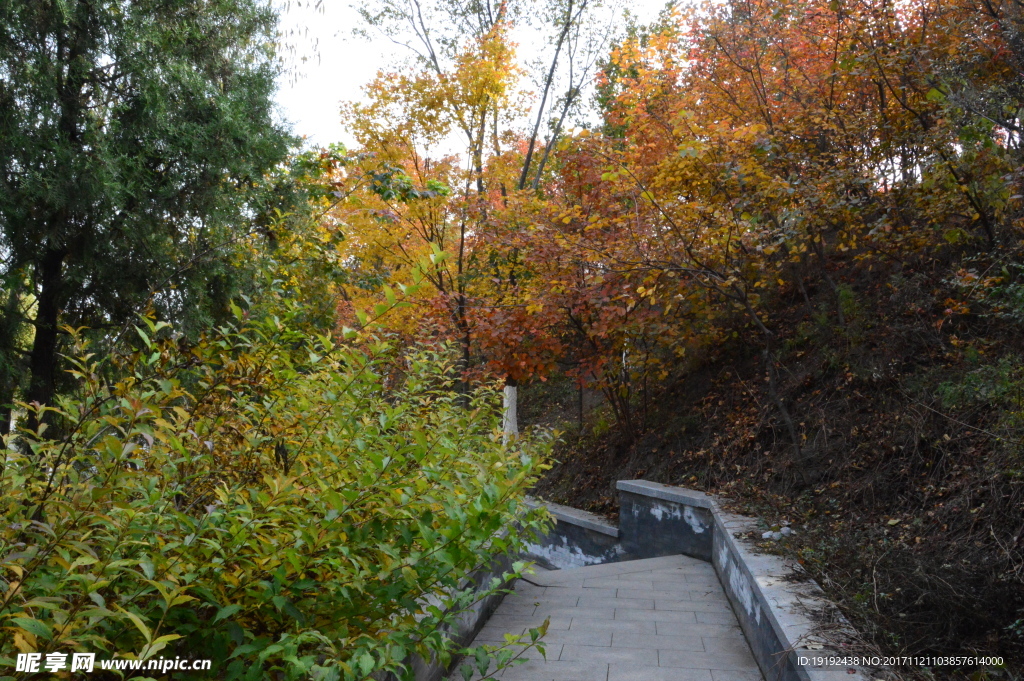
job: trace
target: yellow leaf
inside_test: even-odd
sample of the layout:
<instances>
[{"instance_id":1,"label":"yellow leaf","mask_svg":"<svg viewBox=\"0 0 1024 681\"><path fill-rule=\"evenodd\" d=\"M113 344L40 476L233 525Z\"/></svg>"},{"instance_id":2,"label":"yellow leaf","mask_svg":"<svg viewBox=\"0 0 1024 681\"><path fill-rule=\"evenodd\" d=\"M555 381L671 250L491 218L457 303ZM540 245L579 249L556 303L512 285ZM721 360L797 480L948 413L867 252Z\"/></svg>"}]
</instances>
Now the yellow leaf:
<instances>
[{"instance_id":1,"label":"yellow leaf","mask_svg":"<svg viewBox=\"0 0 1024 681\"><path fill-rule=\"evenodd\" d=\"M14 643L16 648L20 651L26 653L36 652L38 648L36 644L37 638L29 632L21 630L14 634Z\"/></svg>"}]
</instances>

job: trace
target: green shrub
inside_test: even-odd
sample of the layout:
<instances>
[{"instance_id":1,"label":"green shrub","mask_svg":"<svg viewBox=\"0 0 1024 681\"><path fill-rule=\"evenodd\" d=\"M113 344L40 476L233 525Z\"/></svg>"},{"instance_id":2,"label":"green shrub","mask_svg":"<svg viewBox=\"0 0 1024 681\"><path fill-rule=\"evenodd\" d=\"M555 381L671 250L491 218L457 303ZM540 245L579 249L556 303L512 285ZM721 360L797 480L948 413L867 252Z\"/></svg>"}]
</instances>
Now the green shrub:
<instances>
[{"instance_id":1,"label":"green shrub","mask_svg":"<svg viewBox=\"0 0 1024 681\"><path fill-rule=\"evenodd\" d=\"M185 348L163 325L147 322L138 351L116 361L117 382L104 380L96 361L83 352L74 363L80 393L46 412L52 426L40 435L26 434L21 450L8 448L0 477L0 677L13 672L16 652L94 652L98 656L212 658L211 679L364 679L388 669L407 679L403 663L411 653L448 660L455 651L443 630L475 597L459 590L473 571L489 564L493 555L518 551L522 534L505 532L515 522L529 530L544 521L524 507L520 497L541 470L546 445L520 441L511 448L501 447L495 392L483 391L461 400L454 392L445 355L422 350L404 358L382 341L365 339L360 347L300 332L288 317L246 322L237 309L238 323ZM493 654L507 661L509 648Z\"/></svg>"},{"instance_id":2,"label":"green shrub","mask_svg":"<svg viewBox=\"0 0 1024 681\"><path fill-rule=\"evenodd\" d=\"M1024 371L1020 357L1014 356L1001 357L997 362L982 365L966 374L958 381L941 383L938 391L944 408L984 407L1019 412L1024 408ZM973 350L974 361L978 362L978 352L969 346L965 353L970 357Z\"/></svg>"}]
</instances>

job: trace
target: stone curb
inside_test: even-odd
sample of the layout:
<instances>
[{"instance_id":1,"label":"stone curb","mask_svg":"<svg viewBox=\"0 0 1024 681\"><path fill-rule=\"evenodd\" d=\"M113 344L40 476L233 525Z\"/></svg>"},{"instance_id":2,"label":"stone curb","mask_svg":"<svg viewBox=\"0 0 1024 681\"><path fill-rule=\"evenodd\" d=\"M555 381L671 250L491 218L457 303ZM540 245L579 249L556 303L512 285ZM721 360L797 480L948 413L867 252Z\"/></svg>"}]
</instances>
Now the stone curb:
<instances>
[{"instance_id":1,"label":"stone curb","mask_svg":"<svg viewBox=\"0 0 1024 681\"><path fill-rule=\"evenodd\" d=\"M723 511L716 502L712 510L716 526L716 554L713 561L719 577L749 639L764 634L766 629L770 629L773 640L760 647L750 642L767 681L796 677L802 681L829 681L841 678L864 681L870 678L867 670L858 666L823 668L800 663L800 657L844 656L844 652L829 645L836 636L849 637L855 632L825 595L817 583L804 575L799 566L778 556L757 552L750 542L737 537L736 533L757 532L757 523L752 519ZM826 637L816 619L830 617L835 623L835 629Z\"/></svg>"}]
</instances>

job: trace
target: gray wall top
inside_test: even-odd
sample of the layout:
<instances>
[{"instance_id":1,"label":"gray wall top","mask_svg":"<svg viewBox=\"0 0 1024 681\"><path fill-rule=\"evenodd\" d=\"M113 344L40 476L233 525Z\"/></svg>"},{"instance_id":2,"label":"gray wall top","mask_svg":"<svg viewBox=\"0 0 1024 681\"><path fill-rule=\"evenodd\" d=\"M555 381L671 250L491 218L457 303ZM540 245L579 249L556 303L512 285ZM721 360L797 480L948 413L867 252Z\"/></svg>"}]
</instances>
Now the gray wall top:
<instances>
[{"instance_id":1,"label":"gray wall top","mask_svg":"<svg viewBox=\"0 0 1024 681\"><path fill-rule=\"evenodd\" d=\"M643 480L619 480L617 484L617 490L653 497L665 501L675 502L695 507L713 509L712 498L705 493Z\"/></svg>"},{"instance_id":2,"label":"gray wall top","mask_svg":"<svg viewBox=\"0 0 1024 681\"><path fill-rule=\"evenodd\" d=\"M616 538L619 538L619 529L600 516L586 511L531 498L527 498L526 503L534 507L543 505L558 520Z\"/></svg>"}]
</instances>

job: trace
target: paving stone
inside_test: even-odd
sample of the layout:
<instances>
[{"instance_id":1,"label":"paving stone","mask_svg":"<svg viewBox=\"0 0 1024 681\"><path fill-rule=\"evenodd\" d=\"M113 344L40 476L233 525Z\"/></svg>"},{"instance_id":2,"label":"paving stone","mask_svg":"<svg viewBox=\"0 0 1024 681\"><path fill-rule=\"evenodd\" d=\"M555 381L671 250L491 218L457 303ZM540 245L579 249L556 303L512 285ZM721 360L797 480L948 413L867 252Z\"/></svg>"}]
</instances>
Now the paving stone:
<instances>
[{"instance_id":1,"label":"paving stone","mask_svg":"<svg viewBox=\"0 0 1024 681\"><path fill-rule=\"evenodd\" d=\"M635 621L608 619L595 619L574 617L569 630L586 631L594 631L656 635L657 631L656 622L650 619L639 621Z\"/></svg>"},{"instance_id":2,"label":"paving stone","mask_svg":"<svg viewBox=\"0 0 1024 681\"><path fill-rule=\"evenodd\" d=\"M502 613L500 614L519 616L532 617L538 606L534 603L511 603L506 606L503 602L498 611Z\"/></svg>"},{"instance_id":3,"label":"paving stone","mask_svg":"<svg viewBox=\"0 0 1024 681\"><path fill-rule=\"evenodd\" d=\"M689 590L689 594L690 600L715 600L727 602L727 598L720 586L712 588L696 589Z\"/></svg>"},{"instance_id":4,"label":"paving stone","mask_svg":"<svg viewBox=\"0 0 1024 681\"><path fill-rule=\"evenodd\" d=\"M536 606L542 603L547 604L555 604L563 606L575 607L578 603L580 596L576 595L528 595L510 594L505 596L502 602L502 606Z\"/></svg>"},{"instance_id":5,"label":"paving stone","mask_svg":"<svg viewBox=\"0 0 1024 681\"><path fill-rule=\"evenodd\" d=\"M508 627L484 627L477 635L474 640L475 643L505 644L505 634L511 634L515 636L526 634L529 628L535 627L535 623L529 626L517 627L512 628ZM555 630L549 629L547 635L543 638L546 641L551 639L555 631L569 632L567 629L559 629Z\"/></svg>"},{"instance_id":6,"label":"paving stone","mask_svg":"<svg viewBox=\"0 0 1024 681\"><path fill-rule=\"evenodd\" d=\"M650 579L657 584L662 584L671 586L677 584L681 585L681 588L693 588L694 582L686 578L691 577L697 578L701 587L708 578L706 575L687 575L682 573L674 574L657 574L651 573L644 576L644 579ZM666 588L657 586L654 588Z\"/></svg>"},{"instance_id":7,"label":"paving stone","mask_svg":"<svg viewBox=\"0 0 1024 681\"><path fill-rule=\"evenodd\" d=\"M646 576L642 574L624 575L617 580L617 589L621 590L625 589L642 590L650 592L651 591L663 589L670 589L675 588L671 585L665 585L655 586L653 576Z\"/></svg>"},{"instance_id":8,"label":"paving stone","mask_svg":"<svg viewBox=\"0 0 1024 681\"><path fill-rule=\"evenodd\" d=\"M706 624L671 622L656 622L657 635L690 635L704 637L723 637L732 636L740 633L738 625L731 626L716 624Z\"/></svg>"},{"instance_id":9,"label":"paving stone","mask_svg":"<svg viewBox=\"0 0 1024 681\"><path fill-rule=\"evenodd\" d=\"M533 614L534 617L543 619L545 617L571 617L575 620L585 619L590 620L610 620L614 619L615 608L604 608L570 607L555 605L550 606L543 604L537 607Z\"/></svg>"},{"instance_id":10,"label":"paving stone","mask_svg":"<svg viewBox=\"0 0 1024 681\"><path fill-rule=\"evenodd\" d=\"M640 667L628 665L621 665L611 664L609 668L607 681L714 681L709 670L685 669L657 667Z\"/></svg>"},{"instance_id":11,"label":"paving stone","mask_svg":"<svg viewBox=\"0 0 1024 681\"><path fill-rule=\"evenodd\" d=\"M597 646L611 646L612 636L613 632L609 630L571 630L562 630L548 631L544 638L545 641L554 644L567 644Z\"/></svg>"},{"instance_id":12,"label":"paving stone","mask_svg":"<svg viewBox=\"0 0 1024 681\"><path fill-rule=\"evenodd\" d=\"M652 635L642 635L622 633L615 633L612 638L612 647L643 647L661 650L675 650L701 652L705 651L704 640L699 636L674 636Z\"/></svg>"},{"instance_id":13,"label":"paving stone","mask_svg":"<svg viewBox=\"0 0 1024 681\"><path fill-rule=\"evenodd\" d=\"M732 624L738 626L738 622L734 614L731 612L696 612L696 622L703 624Z\"/></svg>"},{"instance_id":14,"label":"paving stone","mask_svg":"<svg viewBox=\"0 0 1024 681\"><path fill-rule=\"evenodd\" d=\"M543 622L545 618L539 618L524 616L503 614L502 612L498 612L491 616L484 627L520 627L527 628L540 626ZM569 630L572 618L569 616L550 617L549 630L554 630L558 629Z\"/></svg>"},{"instance_id":15,"label":"paving stone","mask_svg":"<svg viewBox=\"0 0 1024 681\"><path fill-rule=\"evenodd\" d=\"M511 630L503 626L490 627L486 626L479 631L474 639L474 644L486 643L491 644L500 643L504 642L504 637L506 633L518 634L522 632L518 630Z\"/></svg>"},{"instance_id":16,"label":"paving stone","mask_svg":"<svg viewBox=\"0 0 1024 681\"><path fill-rule=\"evenodd\" d=\"M680 575L675 577L661 576L652 576L652 589L671 589L675 588L693 590L703 590L712 592L721 591L721 586L716 577L699 577L699 579L685 579L690 575L684 576Z\"/></svg>"},{"instance_id":17,"label":"paving stone","mask_svg":"<svg viewBox=\"0 0 1024 681\"><path fill-rule=\"evenodd\" d=\"M654 599L654 610L678 610L694 612L723 612L732 613L732 610L727 600L710 600L706 599L700 600L687 600L658 599Z\"/></svg>"},{"instance_id":18,"label":"paving stone","mask_svg":"<svg viewBox=\"0 0 1024 681\"><path fill-rule=\"evenodd\" d=\"M749 647L745 639L740 633L733 636L717 637L702 637L704 651L718 653L744 654L749 653Z\"/></svg>"},{"instance_id":19,"label":"paving stone","mask_svg":"<svg viewBox=\"0 0 1024 681\"><path fill-rule=\"evenodd\" d=\"M593 662L658 666L658 650L647 648L581 646L573 645L563 645L561 652L560 660L583 660Z\"/></svg>"},{"instance_id":20,"label":"paving stone","mask_svg":"<svg viewBox=\"0 0 1024 681\"><path fill-rule=\"evenodd\" d=\"M583 583L584 587L614 588L619 589L623 588L628 589L644 589L648 590L653 588L652 583L650 578L644 579L637 578L633 575L624 575L620 577L603 577L589 578L585 579Z\"/></svg>"},{"instance_id":21,"label":"paving stone","mask_svg":"<svg viewBox=\"0 0 1024 681\"><path fill-rule=\"evenodd\" d=\"M758 671L757 665L749 651L741 655L717 652L659 651L659 666L698 669L712 669L750 671Z\"/></svg>"},{"instance_id":22,"label":"paving stone","mask_svg":"<svg viewBox=\"0 0 1024 681\"><path fill-rule=\"evenodd\" d=\"M585 574L587 578L597 578L637 572L649 572L655 568L681 564L681 556L668 556L661 558L622 562L591 566L569 570L551 571L538 575L528 577L529 581L536 584L550 585L563 584L576 579L578 575ZM647 560L658 562L651 563Z\"/></svg>"},{"instance_id":23,"label":"paving stone","mask_svg":"<svg viewBox=\"0 0 1024 681\"><path fill-rule=\"evenodd\" d=\"M513 604L507 607L501 606L499 611L510 615L531 616L542 619L549 616L591 617L597 619L613 619L615 610L613 607L603 608L576 607L571 605L541 601L539 605L529 603Z\"/></svg>"},{"instance_id":24,"label":"paving stone","mask_svg":"<svg viewBox=\"0 0 1024 681\"><path fill-rule=\"evenodd\" d=\"M663 567L652 568L652 572L659 573L700 573L715 574L712 564L701 561L695 560L691 563L681 563Z\"/></svg>"},{"instance_id":25,"label":"paving stone","mask_svg":"<svg viewBox=\"0 0 1024 681\"><path fill-rule=\"evenodd\" d=\"M532 660L506 670L499 677L504 681L607 681L608 669L608 664L580 662L582 661Z\"/></svg>"},{"instance_id":26,"label":"paving stone","mask_svg":"<svg viewBox=\"0 0 1024 681\"><path fill-rule=\"evenodd\" d=\"M512 591L515 593L545 593L549 587L543 586L538 586L529 582L520 579L515 581L511 586Z\"/></svg>"},{"instance_id":27,"label":"paving stone","mask_svg":"<svg viewBox=\"0 0 1024 681\"><path fill-rule=\"evenodd\" d=\"M711 563L706 562L694 559L693 562L681 563L675 565L656 568L652 571L672 571L688 573L691 572L709 572L714 573L714 568Z\"/></svg>"},{"instance_id":28,"label":"paving stone","mask_svg":"<svg viewBox=\"0 0 1024 681\"><path fill-rule=\"evenodd\" d=\"M645 598L603 597L592 597L582 596L577 604L578 607L599 608L611 607L612 608L630 608L640 610L655 610L655 599Z\"/></svg>"},{"instance_id":29,"label":"paving stone","mask_svg":"<svg viewBox=\"0 0 1024 681\"><path fill-rule=\"evenodd\" d=\"M579 575L574 575L570 577L563 576L559 579L553 578L546 576L530 576L522 578L530 585L540 587L552 587L561 586L565 587L578 586L582 586L582 582L586 577Z\"/></svg>"},{"instance_id":30,"label":"paving stone","mask_svg":"<svg viewBox=\"0 0 1024 681\"><path fill-rule=\"evenodd\" d=\"M581 597L585 596L589 598L615 598L617 594L617 588L587 588L580 586L575 587L557 586L551 586L549 587L542 587L545 591L544 596L559 597Z\"/></svg>"},{"instance_id":31,"label":"paving stone","mask_svg":"<svg viewBox=\"0 0 1024 681\"><path fill-rule=\"evenodd\" d=\"M639 598L643 599L652 598L656 600L660 599L673 600L691 600L690 596L691 592L687 588L679 589L639 589L619 588L615 597L632 598Z\"/></svg>"},{"instance_id":32,"label":"paving stone","mask_svg":"<svg viewBox=\"0 0 1024 681\"><path fill-rule=\"evenodd\" d=\"M695 613L691 611L645 610L639 610L628 608L616 608L614 617L616 620L637 621L673 622L696 623Z\"/></svg>"},{"instance_id":33,"label":"paving stone","mask_svg":"<svg viewBox=\"0 0 1024 681\"><path fill-rule=\"evenodd\" d=\"M641 567L645 570L653 570L665 568L674 568L688 566L693 566L704 567L710 565L704 561L684 555L679 554L673 555L619 563L619 565Z\"/></svg>"},{"instance_id":34,"label":"paving stone","mask_svg":"<svg viewBox=\"0 0 1024 681\"><path fill-rule=\"evenodd\" d=\"M533 648L523 651L524 646L511 646L508 648L517 654L521 653L523 658L527 660L544 660L545 658L537 648ZM558 660L563 648L562 644L553 644L545 643L546 660ZM462 681L461 672L457 671L461 664L456 667L451 677ZM474 664L471 659L465 659L464 663ZM489 671L494 672L493 666ZM479 676L478 673L473 676ZM475 642L480 640L478 638Z\"/></svg>"}]
</instances>

